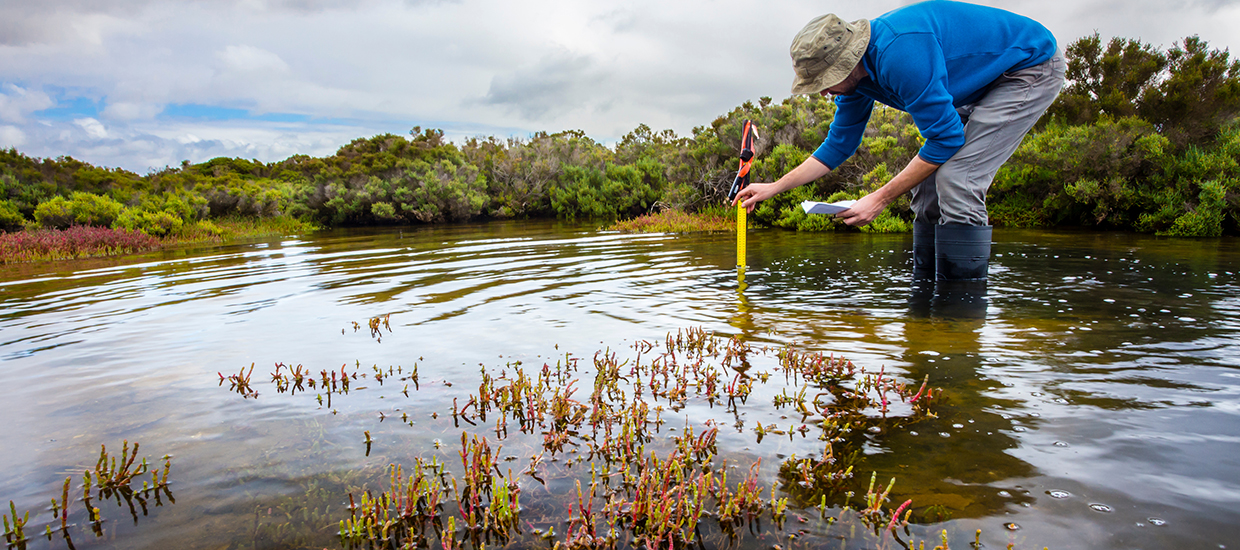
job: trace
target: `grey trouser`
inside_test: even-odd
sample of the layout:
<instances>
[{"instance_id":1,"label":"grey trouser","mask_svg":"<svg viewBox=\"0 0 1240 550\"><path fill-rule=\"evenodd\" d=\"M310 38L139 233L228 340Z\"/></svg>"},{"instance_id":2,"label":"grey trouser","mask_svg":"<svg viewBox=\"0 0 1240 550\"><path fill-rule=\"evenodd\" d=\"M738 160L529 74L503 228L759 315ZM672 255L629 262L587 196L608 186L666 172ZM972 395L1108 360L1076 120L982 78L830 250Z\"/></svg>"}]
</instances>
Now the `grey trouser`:
<instances>
[{"instance_id":1,"label":"grey trouser","mask_svg":"<svg viewBox=\"0 0 1240 550\"><path fill-rule=\"evenodd\" d=\"M961 149L925 180L912 189L912 207L918 221L941 224L952 223L980 226L988 225L985 196L998 169L1015 151L1024 137L1054 100L1062 87L1066 65L1061 51L1040 65L1004 74L995 81L987 93L977 102L956 109L964 124L965 142Z\"/></svg>"}]
</instances>

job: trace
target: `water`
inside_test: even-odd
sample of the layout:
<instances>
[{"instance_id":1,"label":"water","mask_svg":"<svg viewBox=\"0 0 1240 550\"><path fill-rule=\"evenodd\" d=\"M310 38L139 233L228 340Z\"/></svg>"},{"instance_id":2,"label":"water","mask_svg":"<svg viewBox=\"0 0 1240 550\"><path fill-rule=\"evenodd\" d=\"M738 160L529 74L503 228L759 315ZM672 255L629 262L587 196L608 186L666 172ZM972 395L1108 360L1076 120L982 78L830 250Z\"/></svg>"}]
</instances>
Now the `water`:
<instances>
[{"instance_id":1,"label":"water","mask_svg":"<svg viewBox=\"0 0 1240 550\"><path fill-rule=\"evenodd\" d=\"M920 540L946 529L962 548L980 527L987 547L1050 548L1219 548L1239 535L1240 467L1234 451L1240 438L1240 240L1171 240L1138 235L997 230L987 293L926 296L909 289L909 236L817 235L762 230L750 234L749 271L738 284L731 235L623 235L552 222L515 222L410 229L344 230L253 243L160 252L134 257L0 267L0 387L5 388L0 428L0 502L12 499L40 530L64 479L93 467L101 443L115 452L123 439L140 442L143 457L171 455L174 502L131 513L115 503L102 506L105 537L89 536L79 502L71 503L76 548L275 548L332 546L337 522L347 516L344 488L373 487L385 464L433 454L453 461L461 434L445 416L453 400L477 389L479 369L500 369L515 360L533 366L606 349L632 354L631 344L693 326L760 344L786 344L846 356L858 365L943 387L949 397L937 418L904 431L868 433L860 470L898 479L891 500L913 499L920 523L910 529ZM376 384L320 407L311 394L279 395L267 379L275 362L323 369L419 366L421 389ZM767 457L767 465L810 445L777 437L755 440L752 422L788 424L782 413L753 402L721 441L731 453ZM253 364L258 399L244 399L218 380ZM571 488L554 484L532 488L523 519L552 525L533 499L539 489L563 497ZM521 465L533 448L516 438L503 451ZM366 320L388 313L392 329L372 338ZM296 514L297 533L274 527ZM368 457L362 431L375 437Z\"/></svg>"}]
</instances>

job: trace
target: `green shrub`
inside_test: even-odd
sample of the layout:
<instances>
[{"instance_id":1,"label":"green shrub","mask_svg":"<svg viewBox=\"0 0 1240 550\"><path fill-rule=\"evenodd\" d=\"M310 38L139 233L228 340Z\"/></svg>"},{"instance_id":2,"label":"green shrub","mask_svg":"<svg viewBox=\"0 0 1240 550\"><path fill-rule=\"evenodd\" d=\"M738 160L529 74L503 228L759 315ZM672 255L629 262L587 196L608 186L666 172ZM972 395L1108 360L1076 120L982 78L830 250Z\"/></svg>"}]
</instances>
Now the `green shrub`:
<instances>
[{"instance_id":1,"label":"green shrub","mask_svg":"<svg viewBox=\"0 0 1240 550\"><path fill-rule=\"evenodd\" d=\"M1222 184L1217 181L1209 181L1201 185L1201 191L1197 205L1190 211L1176 218L1171 227L1167 230L1158 232L1159 235L1191 237L1216 237L1222 234L1223 211L1226 192Z\"/></svg>"},{"instance_id":2,"label":"green shrub","mask_svg":"<svg viewBox=\"0 0 1240 550\"><path fill-rule=\"evenodd\" d=\"M70 198L56 197L38 205L35 210L34 217L41 227L48 228L64 229L74 225L110 227L122 211L123 205L109 197L80 192L74 192Z\"/></svg>"},{"instance_id":3,"label":"green shrub","mask_svg":"<svg viewBox=\"0 0 1240 550\"><path fill-rule=\"evenodd\" d=\"M438 160L434 164L419 160L409 164L404 177L391 186L392 197L399 202L403 215L417 221L429 223L448 221L467 221L481 214L486 203L486 184L477 167L470 164L455 164L447 160Z\"/></svg>"},{"instance_id":4,"label":"green shrub","mask_svg":"<svg viewBox=\"0 0 1240 550\"><path fill-rule=\"evenodd\" d=\"M36 221L42 228L53 228L57 229L66 228L74 224L74 218L69 209L69 201L63 197L58 196L41 203L35 208L34 215Z\"/></svg>"},{"instance_id":5,"label":"green shrub","mask_svg":"<svg viewBox=\"0 0 1240 550\"><path fill-rule=\"evenodd\" d=\"M9 201L0 199L0 231L13 231L21 229L26 221L16 206L16 205Z\"/></svg>"},{"instance_id":6,"label":"green shrub","mask_svg":"<svg viewBox=\"0 0 1240 550\"><path fill-rule=\"evenodd\" d=\"M991 211L992 224L1027 226L1054 225L1097 225L1122 228L1129 226L1140 211L1148 182L1161 171L1169 146L1166 139L1158 135L1152 125L1135 118L1115 120L1104 118L1096 124L1085 126L1050 125L1043 131L1027 136L1008 163L999 170L989 192L989 202L999 207Z\"/></svg>"},{"instance_id":7,"label":"green shrub","mask_svg":"<svg viewBox=\"0 0 1240 550\"><path fill-rule=\"evenodd\" d=\"M186 229L186 233L191 232L218 238L224 234L224 230L213 222L208 220L201 220Z\"/></svg>"},{"instance_id":8,"label":"green shrub","mask_svg":"<svg viewBox=\"0 0 1240 550\"><path fill-rule=\"evenodd\" d=\"M563 168L564 172L561 185L551 190L552 207L558 216L569 219L584 218L612 218L636 215L647 211L659 197L659 176L655 170L650 170L651 166L623 166L607 163L603 169L579 166L567 166Z\"/></svg>"},{"instance_id":9,"label":"green shrub","mask_svg":"<svg viewBox=\"0 0 1240 550\"><path fill-rule=\"evenodd\" d=\"M996 226L1008 227L1031 228L1043 227L1050 225L1041 206L1040 202L1027 193L1009 192L990 197L988 204L989 223Z\"/></svg>"},{"instance_id":10,"label":"green shrub","mask_svg":"<svg viewBox=\"0 0 1240 550\"><path fill-rule=\"evenodd\" d=\"M764 202L755 210L756 218L760 220L770 219L769 225L800 231L817 232L834 231L846 229L846 225L831 215L806 214L801 205L802 201L809 200L822 200L813 195L814 191L811 186L806 185L784 193L772 199ZM845 196L841 198L834 198L845 193L837 193L825 202L833 202L837 200L846 200L853 197ZM778 214L775 218L771 219L772 214Z\"/></svg>"},{"instance_id":11,"label":"green shrub","mask_svg":"<svg viewBox=\"0 0 1240 550\"><path fill-rule=\"evenodd\" d=\"M895 214L888 208L883 211L872 221L859 229L863 232L874 233L908 233L912 232L912 222L904 219Z\"/></svg>"},{"instance_id":12,"label":"green shrub","mask_svg":"<svg viewBox=\"0 0 1240 550\"><path fill-rule=\"evenodd\" d=\"M372 213L378 220L395 220L397 216L395 207L391 203L385 202L376 202L371 207Z\"/></svg>"},{"instance_id":13,"label":"green shrub","mask_svg":"<svg viewBox=\"0 0 1240 550\"><path fill-rule=\"evenodd\" d=\"M166 237L180 234L185 225L185 221L174 212L164 210L154 211L126 208L122 212L112 227L117 228L140 231L149 235L157 237Z\"/></svg>"}]
</instances>

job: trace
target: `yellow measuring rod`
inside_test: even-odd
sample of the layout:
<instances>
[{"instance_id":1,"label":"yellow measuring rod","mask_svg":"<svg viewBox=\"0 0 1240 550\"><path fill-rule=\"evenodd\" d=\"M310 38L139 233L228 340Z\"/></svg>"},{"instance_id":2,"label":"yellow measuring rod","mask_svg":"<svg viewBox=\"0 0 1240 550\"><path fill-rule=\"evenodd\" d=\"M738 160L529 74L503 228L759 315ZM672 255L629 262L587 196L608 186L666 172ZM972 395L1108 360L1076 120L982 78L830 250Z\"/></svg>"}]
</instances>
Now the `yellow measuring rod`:
<instances>
[{"instance_id":1,"label":"yellow measuring rod","mask_svg":"<svg viewBox=\"0 0 1240 550\"><path fill-rule=\"evenodd\" d=\"M746 266L746 228L747 222L746 218L747 214L746 209L738 203L737 208L737 267L743 271Z\"/></svg>"},{"instance_id":2,"label":"yellow measuring rod","mask_svg":"<svg viewBox=\"0 0 1240 550\"><path fill-rule=\"evenodd\" d=\"M736 177L728 195L729 203L735 199L739 191L749 184L749 174L755 154L753 150L753 143L756 136L756 131L750 120L745 120L743 124L741 144L740 163ZM737 207L737 268L743 271L746 266L746 209L738 202Z\"/></svg>"}]
</instances>

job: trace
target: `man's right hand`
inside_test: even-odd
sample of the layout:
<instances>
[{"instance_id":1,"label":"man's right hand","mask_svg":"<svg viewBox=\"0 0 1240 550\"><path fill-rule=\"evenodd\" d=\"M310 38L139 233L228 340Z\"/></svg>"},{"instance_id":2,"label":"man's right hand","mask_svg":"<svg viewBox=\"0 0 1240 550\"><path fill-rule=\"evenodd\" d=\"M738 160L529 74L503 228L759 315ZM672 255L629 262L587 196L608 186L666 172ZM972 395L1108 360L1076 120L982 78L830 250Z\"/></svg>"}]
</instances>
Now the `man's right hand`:
<instances>
[{"instance_id":1,"label":"man's right hand","mask_svg":"<svg viewBox=\"0 0 1240 550\"><path fill-rule=\"evenodd\" d=\"M772 183L753 183L738 192L732 204L742 204L747 211L752 213L757 204L782 192L799 186L824 176L830 172L829 168L811 156L786 174L777 181Z\"/></svg>"},{"instance_id":2,"label":"man's right hand","mask_svg":"<svg viewBox=\"0 0 1240 550\"><path fill-rule=\"evenodd\" d=\"M732 203L734 206L739 203L743 205L747 212L751 213L759 203L776 195L781 191L776 183L752 183L738 192Z\"/></svg>"}]
</instances>

